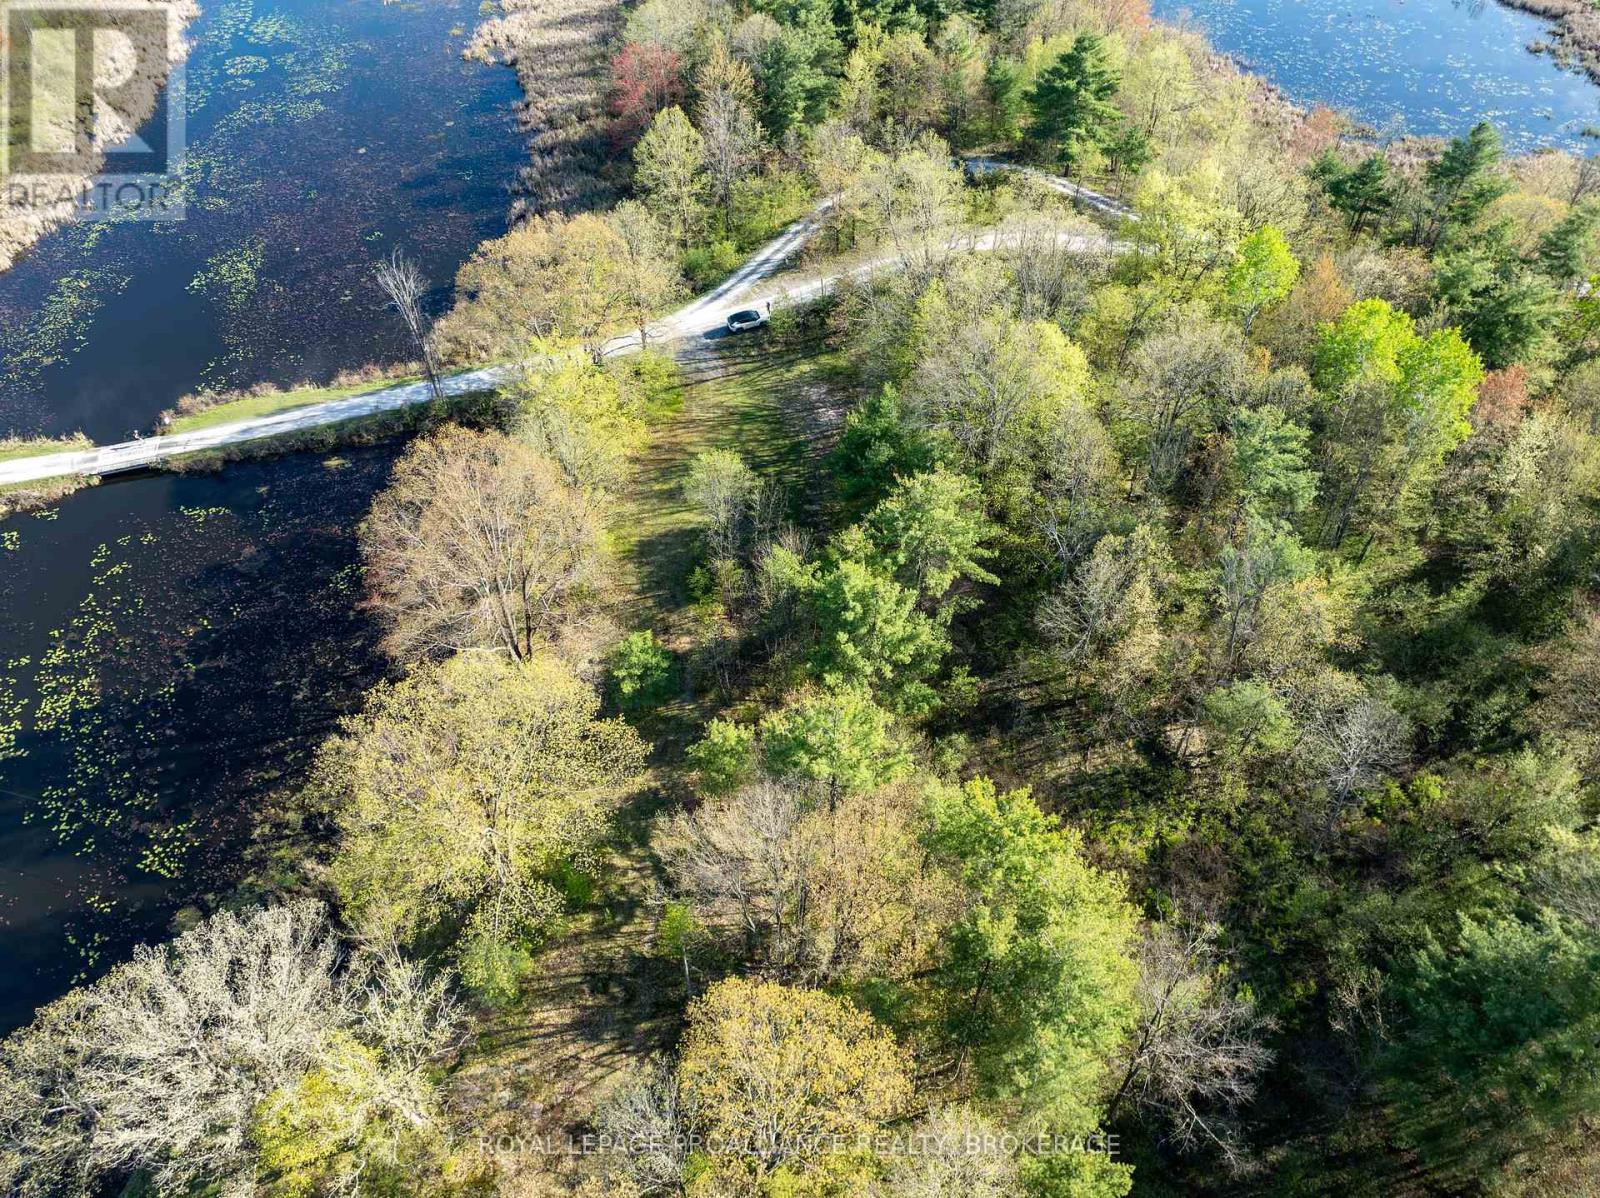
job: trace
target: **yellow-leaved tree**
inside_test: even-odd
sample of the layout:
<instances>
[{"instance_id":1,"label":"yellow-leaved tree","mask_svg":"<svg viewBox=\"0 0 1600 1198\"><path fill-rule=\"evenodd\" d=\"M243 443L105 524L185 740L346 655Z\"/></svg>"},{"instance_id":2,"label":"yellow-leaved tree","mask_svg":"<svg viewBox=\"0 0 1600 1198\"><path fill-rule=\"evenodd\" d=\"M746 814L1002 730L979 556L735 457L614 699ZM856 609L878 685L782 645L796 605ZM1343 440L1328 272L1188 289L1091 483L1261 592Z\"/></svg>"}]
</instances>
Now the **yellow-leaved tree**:
<instances>
[{"instance_id":1,"label":"yellow-leaved tree","mask_svg":"<svg viewBox=\"0 0 1600 1198\"><path fill-rule=\"evenodd\" d=\"M600 522L591 497L566 479L561 466L522 439L449 427L413 444L396 465L390 487L378 497L360 531L370 599L389 627L385 646L399 658L435 657L459 650L493 649L523 660L580 625L599 581L603 558Z\"/></svg>"},{"instance_id":2,"label":"yellow-leaved tree","mask_svg":"<svg viewBox=\"0 0 1600 1198\"><path fill-rule=\"evenodd\" d=\"M611 807L639 778L646 747L623 721L598 719L599 696L564 664L547 655L520 662L475 653L420 668L398 684L377 688L363 711L319 755L315 784L335 807L340 837L331 875L350 918L371 933L413 942L428 934L464 925L463 978L487 998L502 998L526 963L525 945L546 930L562 906L559 884L568 872L586 866L605 832Z\"/></svg>"},{"instance_id":3,"label":"yellow-leaved tree","mask_svg":"<svg viewBox=\"0 0 1600 1198\"><path fill-rule=\"evenodd\" d=\"M678 1072L679 1097L688 1116L722 1170L748 1170L757 1179L778 1170L797 1171L812 1168L903 1112L912 1092L909 1054L869 1015L848 1002L821 992L735 978L720 982L692 1005Z\"/></svg>"}]
</instances>

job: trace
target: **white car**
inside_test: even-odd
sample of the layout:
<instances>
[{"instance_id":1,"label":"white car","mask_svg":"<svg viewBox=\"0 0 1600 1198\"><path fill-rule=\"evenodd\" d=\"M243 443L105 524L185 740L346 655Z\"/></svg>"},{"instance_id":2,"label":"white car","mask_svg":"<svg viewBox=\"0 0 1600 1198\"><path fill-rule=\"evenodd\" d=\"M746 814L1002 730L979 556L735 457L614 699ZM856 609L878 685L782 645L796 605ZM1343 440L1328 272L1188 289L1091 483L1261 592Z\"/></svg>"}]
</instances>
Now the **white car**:
<instances>
[{"instance_id":1,"label":"white car","mask_svg":"<svg viewBox=\"0 0 1600 1198\"><path fill-rule=\"evenodd\" d=\"M729 332L736 333L755 328L768 322L768 316L766 312L755 309L745 309L730 314L726 319L726 326Z\"/></svg>"}]
</instances>

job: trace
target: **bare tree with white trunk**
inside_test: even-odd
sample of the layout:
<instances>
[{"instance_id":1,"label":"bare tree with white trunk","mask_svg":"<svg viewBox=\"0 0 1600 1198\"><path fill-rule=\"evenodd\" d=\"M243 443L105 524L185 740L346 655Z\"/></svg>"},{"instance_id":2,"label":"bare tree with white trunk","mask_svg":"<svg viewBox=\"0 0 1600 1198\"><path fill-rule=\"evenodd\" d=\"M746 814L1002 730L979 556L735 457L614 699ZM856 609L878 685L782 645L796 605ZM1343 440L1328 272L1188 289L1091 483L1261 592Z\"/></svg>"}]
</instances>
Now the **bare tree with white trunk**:
<instances>
[{"instance_id":1,"label":"bare tree with white trunk","mask_svg":"<svg viewBox=\"0 0 1600 1198\"><path fill-rule=\"evenodd\" d=\"M422 310L421 300L428 290L419 266L397 247L389 259L378 264L374 269L374 278L392 308L397 312L406 329L421 363L435 401L443 398L432 335Z\"/></svg>"},{"instance_id":2,"label":"bare tree with white trunk","mask_svg":"<svg viewBox=\"0 0 1600 1198\"><path fill-rule=\"evenodd\" d=\"M884 1188L872 1191L874 1198L1007 1198L1022 1191L1016 1160L1003 1149L1003 1131L967 1107L951 1107L932 1110L910 1130L906 1138L911 1150L894 1161Z\"/></svg>"},{"instance_id":3,"label":"bare tree with white trunk","mask_svg":"<svg viewBox=\"0 0 1600 1198\"><path fill-rule=\"evenodd\" d=\"M1299 754L1311 778L1328 792L1322 834L1330 836L1346 813L1355 806L1362 792L1381 781L1406 759L1411 732L1410 722L1381 696L1363 691L1343 703L1318 705L1310 714Z\"/></svg>"},{"instance_id":4,"label":"bare tree with white trunk","mask_svg":"<svg viewBox=\"0 0 1600 1198\"><path fill-rule=\"evenodd\" d=\"M681 1194L687 1149L685 1112L681 1109L676 1078L670 1065L656 1059L638 1068L596 1111L595 1126L603 1140L612 1147L605 1162L607 1179L631 1184L642 1197Z\"/></svg>"}]
</instances>

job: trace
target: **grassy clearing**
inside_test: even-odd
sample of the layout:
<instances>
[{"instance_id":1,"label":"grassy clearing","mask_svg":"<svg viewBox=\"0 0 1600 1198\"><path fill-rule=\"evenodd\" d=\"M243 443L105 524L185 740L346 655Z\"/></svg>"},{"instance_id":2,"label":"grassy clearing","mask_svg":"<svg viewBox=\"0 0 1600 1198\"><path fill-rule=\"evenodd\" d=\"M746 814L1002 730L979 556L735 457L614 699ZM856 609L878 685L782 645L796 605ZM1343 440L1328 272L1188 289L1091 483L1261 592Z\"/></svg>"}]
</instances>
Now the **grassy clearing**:
<instances>
[{"instance_id":1,"label":"grassy clearing","mask_svg":"<svg viewBox=\"0 0 1600 1198\"><path fill-rule=\"evenodd\" d=\"M756 333L697 346L681 355L686 384L682 411L653 429L649 446L637 464L632 486L622 498L613 525L616 549L629 571L630 621L640 627L669 621L688 600L685 584L697 553L699 526L681 493L691 460L700 452L720 447L738 452L753 468L799 497L814 496L818 489L809 485L818 459L830 447L842 405L839 357L816 343L776 344L769 334Z\"/></svg>"},{"instance_id":2,"label":"grassy clearing","mask_svg":"<svg viewBox=\"0 0 1600 1198\"><path fill-rule=\"evenodd\" d=\"M559 1136L580 1131L598 1099L625 1074L625 1066L669 1049L679 1036L685 995L682 965L657 942L662 877L648 844L652 815L683 799L683 778L673 766L711 711L687 690L641 721L641 731L655 747L655 762L643 789L618 810L616 834L592 901L551 939L518 1001L482 1019L449 1082L451 1103L487 1135L503 1131ZM681 408L652 422L650 440L610 520L625 590L621 617L630 627L651 627L676 649L688 648L695 628L686 582L699 557L699 521L681 497L683 482L694 455L714 447L734 450L763 475L784 486L801 506L826 495L818 467L831 444L848 396L840 358L813 339L756 334L692 345L679 356L684 375ZM540 1166L557 1173L574 1165L554 1156Z\"/></svg>"}]
</instances>

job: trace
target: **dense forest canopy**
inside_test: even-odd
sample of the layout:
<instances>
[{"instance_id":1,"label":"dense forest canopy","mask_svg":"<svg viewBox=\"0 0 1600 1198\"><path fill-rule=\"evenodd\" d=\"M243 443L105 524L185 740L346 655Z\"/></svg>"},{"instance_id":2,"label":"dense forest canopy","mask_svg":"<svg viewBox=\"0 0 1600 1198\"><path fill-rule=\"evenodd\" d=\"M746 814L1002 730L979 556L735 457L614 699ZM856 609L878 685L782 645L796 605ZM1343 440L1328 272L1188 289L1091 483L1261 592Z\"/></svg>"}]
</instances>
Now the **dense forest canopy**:
<instances>
[{"instance_id":1,"label":"dense forest canopy","mask_svg":"<svg viewBox=\"0 0 1600 1198\"><path fill-rule=\"evenodd\" d=\"M0 1049L0 1178L18 1195L92 1192L131 1178L133 1193L767 1195L1570 1194L1591 1192L1600 1101L1600 612L1594 586L1600 525L1600 165L1554 151L1511 160L1488 122L1446 143L1372 141L1328 111L1298 111L1133 0L993 0L989 3L647 0L630 10L612 64L609 135L633 196L607 212L544 212L478 250L431 337L445 363L524 357L523 377L416 438L361 531L369 602L385 621L396 668L264 827L260 869L236 905L53 1005ZM838 281L734 346L600 362L598 348L728 274L776 230L813 213L805 273ZM483 1129L522 1131L516 1073L552 1068L582 1081L540 1128L592 1135L578 1155L485 1154ZM540 986L577 959L611 1013L581 1061L542 1059L561 1019ZM616 927L645 929L602 968L588 955ZM820 394L826 411L796 434L784 412Z\"/></svg>"}]
</instances>

